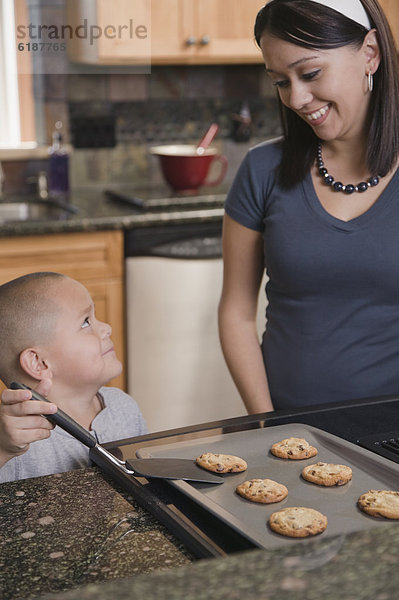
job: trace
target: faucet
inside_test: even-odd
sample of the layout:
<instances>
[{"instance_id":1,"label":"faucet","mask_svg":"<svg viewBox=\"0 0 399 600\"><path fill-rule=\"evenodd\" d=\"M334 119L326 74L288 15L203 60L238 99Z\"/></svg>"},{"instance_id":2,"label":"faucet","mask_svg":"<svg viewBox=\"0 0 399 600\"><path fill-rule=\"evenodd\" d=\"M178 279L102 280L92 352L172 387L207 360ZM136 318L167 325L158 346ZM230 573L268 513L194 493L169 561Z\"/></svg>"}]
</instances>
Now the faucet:
<instances>
[{"instance_id":1,"label":"faucet","mask_svg":"<svg viewBox=\"0 0 399 600\"><path fill-rule=\"evenodd\" d=\"M43 200L48 200L49 198L48 188L47 173L44 171L40 171L35 175L27 177L27 183L34 185L34 192L38 199Z\"/></svg>"},{"instance_id":2,"label":"faucet","mask_svg":"<svg viewBox=\"0 0 399 600\"><path fill-rule=\"evenodd\" d=\"M48 190L48 186L47 173L43 171L38 172L37 181L37 191L38 195L41 200L47 200L49 196Z\"/></svg>"}]
</instances>

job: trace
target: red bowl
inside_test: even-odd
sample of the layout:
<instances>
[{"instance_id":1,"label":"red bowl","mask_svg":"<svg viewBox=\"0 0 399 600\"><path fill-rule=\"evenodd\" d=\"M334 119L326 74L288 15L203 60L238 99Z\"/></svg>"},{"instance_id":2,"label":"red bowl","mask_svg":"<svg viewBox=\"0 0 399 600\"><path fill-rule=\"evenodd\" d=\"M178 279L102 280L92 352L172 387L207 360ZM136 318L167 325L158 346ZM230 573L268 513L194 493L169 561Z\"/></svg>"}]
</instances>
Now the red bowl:
<instances>
[{"instance_id":1,"label":"red bowl","mask_svg":"<svg viewBox=\"0 0 399 600\"><path fill-rule=\"evenodd\" d=\"M196 146L192 145L165 145L150 148L150 152L159 157L161 167L164 178L173 190L180 192L195 192L200 186L217 185L221 183L226 173L227 167L227 159L214 148L209 148L202 153L197 152ZM209 169L213 161L218 161L221 166L221 172L215 179L211 180L207 179Z\"/></svg>"}]
</instances>

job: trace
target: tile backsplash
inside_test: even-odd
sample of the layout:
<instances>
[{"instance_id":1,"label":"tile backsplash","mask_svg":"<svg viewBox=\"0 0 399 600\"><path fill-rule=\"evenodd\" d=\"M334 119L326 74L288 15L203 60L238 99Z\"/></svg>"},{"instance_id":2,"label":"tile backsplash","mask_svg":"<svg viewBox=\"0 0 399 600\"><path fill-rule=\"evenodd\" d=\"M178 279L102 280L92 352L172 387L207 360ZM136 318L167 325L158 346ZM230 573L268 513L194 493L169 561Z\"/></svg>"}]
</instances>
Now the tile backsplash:
<instances>
[{"instance_id":1,"label":"tile backsplash","mask_svg":"<svg viewBox=\"0 0 399 600\"><path fill-rule=\"evenodd\" d=\"M262 64L244 65L173 66L153 66L150 73L113 73L111 67L109 72L96 73L95 67L87 67L87 73L58 73L35 75L34 87L38 142L49 146L55 121L63 121L64 141L74 145L74 126L77 119L113 116L115 123L115 147L94 148L74 148L71 157L71 187L94 186L117 181L142 185L149 181L162 181L158 161L147 152L151 145L170 143L197 143L212 121L216 121L220 128L214 143L227 157L229 164L226 183L231 181L248 147L260 141L280 135L280 127L276 94L268 79ZM251 113L251 137L244 142L237 142L234 133L234 115L240 113L245 102ZM42 11L54 11L63 9L65 0L50 3L40 0ZM18 167L13 164L13 182L18 179ZM21 166L21 177L32 169L28 166Z\"/></svg>"},{"instance_id":2,"label":"tile backsplash","mask_svg":"<svg viewBox=\"0 0 399 600\"><path fill-rule=\"evenodd\" d=\"M220 128L214 142L228 158L229 166L226 181L231 181L247 148L261 140L279 135L280 131L277 102L274 91L266 81L264 70L261 65L230 66L185 67L154 67L149 75L89 75L69 76L65 85L65 96L63 100L55 98L60 88L59 83L51 81L57 76L49 76L46 96L43 100L46 113L47 137L54 120L56 106L60 108L60 120L63 114L67 117L69 140L73 145L73 132L75 119L98 117L113 115L116 129L116 147L96 150L81 148L75 150L72 158L74 186L82 186L111 181L116 177L122 182L144 183L149 178L153 181L161 177L158 162L151 157L148 150L151 145L173 143L195 143L199 141L212 121L216 121ZM252 135L244 144L234 140L234 115L240 113L244 103L250 108Z\"/></svg>"}]
</instances>

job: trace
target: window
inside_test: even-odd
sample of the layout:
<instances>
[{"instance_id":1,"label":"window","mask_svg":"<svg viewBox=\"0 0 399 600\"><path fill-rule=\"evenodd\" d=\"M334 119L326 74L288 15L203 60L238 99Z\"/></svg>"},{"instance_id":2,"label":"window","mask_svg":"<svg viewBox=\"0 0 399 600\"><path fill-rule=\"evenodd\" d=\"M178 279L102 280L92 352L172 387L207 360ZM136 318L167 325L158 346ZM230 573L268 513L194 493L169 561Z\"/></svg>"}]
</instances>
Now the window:
<instances>
[{"instance_id":1,"label":"window","mask_svg":"<svg viewBox=\"0 0 399 600\"><path fill-rule=\"evenodd\" d=\"M26 21L28 13L26 4L26 0L1 0L0 7L0 147L35 146L34 107L30 58L26 53L19 53L17 49L15 27L9 25Z\"/></svg>"}]
</instances>

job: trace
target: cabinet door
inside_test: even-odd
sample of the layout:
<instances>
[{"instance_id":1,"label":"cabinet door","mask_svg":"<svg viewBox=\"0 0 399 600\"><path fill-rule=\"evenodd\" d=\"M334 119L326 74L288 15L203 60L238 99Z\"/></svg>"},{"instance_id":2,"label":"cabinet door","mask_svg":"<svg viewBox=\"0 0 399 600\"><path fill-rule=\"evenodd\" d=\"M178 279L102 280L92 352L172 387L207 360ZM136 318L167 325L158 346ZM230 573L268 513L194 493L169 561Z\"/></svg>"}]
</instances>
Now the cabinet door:
<instances>
[{"instance_id":1,"label":"cabinet door","mask_svg":"<svg viewBox=\"0 0 399 600\"><path fill-rule=\"evenodd\" d=\"M68 41L68 54L71 60L85 63L110 65L136 64L140 65L159 64L196 64L261 62L261 55L253 40L253 28L255 17L262 3L258 0L120 0L114 3L108 0L67 0L67 21L74 29L79 28L79 35ZM86 33L83 29L86 22Z\"/></svg>"},{"instance_id":2,"label":"cabinet door","mask_svg":"<svg viewBox=\"0 0 399 600\"><path fill-rule=\"evenodd\" d=\"M196 0L196 12L198 41L197 56L197 62L218 62L229 63L262 62L261 53L254 40L254 25L256 16L263 3L257 0L211 0Z\"/></svg>"},{"instance_id":3,"label":"cabinet door","mask_svg":"<svg viewBox=\"0 0 399 600\"><path fill-rule=\"evenodd\" d=\"M110 65L136 64L140 65L161 64L168 64L184 62L196 52L196 44L194 16L194 0L118 0L114 2L107 0L68 0L67 9L68 21L75 29L87 22L87 35L70 40L68 44L68 54L71 60L85 63ZM144 37L144 27L148 37ZM93 39L89 38L92 30Z\"/></svg>"},{"instance_id":4,"label":"cabinet door","mask_svg":"<svg viewBox=\"0 0 399 600\"><path fill-rule=\"evenodd\" d=\"M98 39L97 53L99 63L111 64L117 62L127 62L149 64L151 53L151 3L147 0L118 0L114 3L107 0L97 0L97 22L99 27L97 31Z\"/></svg>"},{"instance_id":5,"label":"cabinet door","mask_svg":"<svg viewBox=\"0 0 399 600\"><path fill-rule=\"evenodd\" d=\"M118 0L114 2L107 0L67 0L66 5L67 24L77 33L68 42L68 56L72 61L93 64L115 65L132 64L146 65L150 64L151 48L151 0Z\"/></svg>"},{"instance_id":6,"label":"cabinet door","mask_svg":"<svg viewBox=\"0 0 399 600\"><path fill-rule=\"evenodd\" d=\"M194 4L195 0L152 0L151 5L151 59L153 64L168 64L191 61L197 51L198 36L194 19Z\"/></svg>"}]
</instances>

